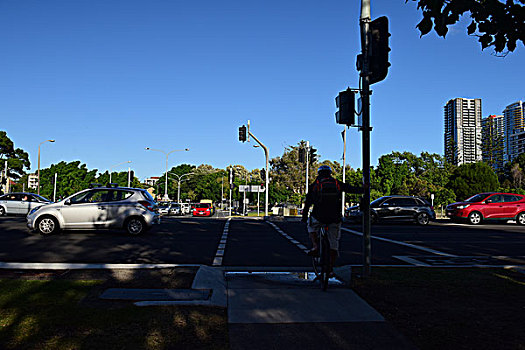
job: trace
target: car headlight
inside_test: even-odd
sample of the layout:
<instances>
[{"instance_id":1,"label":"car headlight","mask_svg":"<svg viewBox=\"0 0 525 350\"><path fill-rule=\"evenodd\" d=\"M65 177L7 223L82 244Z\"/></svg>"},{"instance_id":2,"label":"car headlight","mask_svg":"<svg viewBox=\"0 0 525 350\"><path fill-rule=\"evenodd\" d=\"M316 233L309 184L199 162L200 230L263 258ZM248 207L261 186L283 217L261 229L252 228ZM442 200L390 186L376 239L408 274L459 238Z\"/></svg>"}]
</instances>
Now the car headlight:
<instances>
[{"instance_id":1,"label":"car headlight","mask_svg":"<svg viewBox=\"0 0 525 350\"><path fill-rule=\"evenodd\" d=\"M467 205L460 205L455 208L459 209L464 209L470 206L470 204L465 204Z\"/></svg>"}]
</instances>

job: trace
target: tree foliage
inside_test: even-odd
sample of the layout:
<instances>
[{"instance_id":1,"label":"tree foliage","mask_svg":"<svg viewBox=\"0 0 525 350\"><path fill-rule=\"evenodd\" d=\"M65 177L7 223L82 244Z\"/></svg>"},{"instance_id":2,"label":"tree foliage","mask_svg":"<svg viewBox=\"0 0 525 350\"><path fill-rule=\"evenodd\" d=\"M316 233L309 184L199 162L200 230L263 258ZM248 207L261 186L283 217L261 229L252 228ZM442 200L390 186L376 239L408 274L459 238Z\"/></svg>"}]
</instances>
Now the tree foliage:
<instances>
[{"instance_id":1,"label":"tree foliage","mask_svg":"<svg viewBox=\"0 0 525 350\"><path fill-rule=\"evenodd\" d=\"M15 148L14 143L7 135L6 131L0 131L0 171L4 171L5 161L7 161L8 172L8 176L13 179L19 179L25 172L25 170L29 170L30 166L29 156L27 152L19 148Z\"/></svg>"},{"instance_id":2,"label":"tree foliage","mask_svg":"<svg viewBox=\"0 0 525 350\"><path fill-rule=\"evenodd\" d=\"M457 23L462 15L469 14L471 21L467 28L467 34L477 36L482 48L493 47L498 54L507 50L514 51L519 41L523 44L525 40L525 0L507 0L503 1L497 0L411 0L417 2L417 6L424 16L417 26L422 36L427 34L433 29L440 37L445 37L448 31L448 27Z\"/></svg>"},{"instance_id":3,"label":"tree foliage","mask_svg":"<svg viewBox=\"0 0 525 350\"><path fill-rule=\"evenodd\" d=\"M480 161L479 163L474 163L464 164L455 169L452 174L449 181L448 186L456 195L458 200L463 200L477 193L497 191L499 187L499 182L497 176L489 165Z\"/></svg>"}]
</instances>

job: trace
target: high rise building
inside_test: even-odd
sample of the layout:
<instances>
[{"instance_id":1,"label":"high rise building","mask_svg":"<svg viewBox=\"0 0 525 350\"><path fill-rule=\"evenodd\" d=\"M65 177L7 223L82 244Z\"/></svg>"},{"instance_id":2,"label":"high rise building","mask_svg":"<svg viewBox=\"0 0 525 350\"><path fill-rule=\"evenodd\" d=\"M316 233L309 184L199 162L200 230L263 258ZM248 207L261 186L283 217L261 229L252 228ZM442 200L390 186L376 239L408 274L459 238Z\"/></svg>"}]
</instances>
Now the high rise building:
<instances>
[{"instance_id":1,"label":"high rise building","mask_svg":"<svg viewBox=\"0 0 525 350\"><path fill-rule=\"evenodd\" d=\"M482 160L487 163L494 169L502 169L503 167L506 156L505 120L503 115L489 115L488 117L482 119Z\"/></svg>"},{"instance_id":2,"label":"high rise building","mask_svg":"<svg viewBox=\"0 0 525 350\"><path fill-rule=\"evenodd\" d=\"M525 103L518 101L507 106L503 112L504 120L505 118L506 150L506 161L510 162L522 153L525 153Z\"/></svg>"},{"instance_id":3,"label":"high rise building","mask_svg":"<svg viewBox=\"0 0 525 350\"><path fill-rule=\"evenodd\" d=\"M482 152L481 99L454 98L448 101L444 108L444 114L445 132L444 139L445 157L448 162L457 165L482 161Z\"/></svg>"}]
</instances>

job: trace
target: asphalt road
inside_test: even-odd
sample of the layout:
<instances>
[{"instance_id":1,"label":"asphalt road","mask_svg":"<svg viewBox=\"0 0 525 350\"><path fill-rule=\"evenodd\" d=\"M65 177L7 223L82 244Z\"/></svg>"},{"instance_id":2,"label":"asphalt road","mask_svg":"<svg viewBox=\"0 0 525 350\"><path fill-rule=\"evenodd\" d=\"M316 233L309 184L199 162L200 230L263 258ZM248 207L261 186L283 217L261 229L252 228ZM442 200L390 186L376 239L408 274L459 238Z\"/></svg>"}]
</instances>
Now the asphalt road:
<instances>
[{"instance_id":1,"label":"asphalt road","mask_svg":"<svg viewBox=\"0 0 525 350\"><path fill-rule=\"evenodd\" d=\"M305 251L311 245L304 225L299 222L281 221L270 223L260 220L245 218L234 218L230 220L221 218L165 217L162 224L145 234L137 237L129 236L123 231L67 231L48 237L27 231L24 217L0 217L0 262L57 262L80 263L158 263L218 265L234 267L310 267L310 260ZM512 224L492 224L476 226L449 223L445 221L433 223L427 226L419 226L411 224L380 224L372 226L372 265L467 265L471 264L494 265L525 264L525 227ZM342 232L339 264L361 265L363 261L361 227L344 223Z\"/></svg>"}]
</instances>

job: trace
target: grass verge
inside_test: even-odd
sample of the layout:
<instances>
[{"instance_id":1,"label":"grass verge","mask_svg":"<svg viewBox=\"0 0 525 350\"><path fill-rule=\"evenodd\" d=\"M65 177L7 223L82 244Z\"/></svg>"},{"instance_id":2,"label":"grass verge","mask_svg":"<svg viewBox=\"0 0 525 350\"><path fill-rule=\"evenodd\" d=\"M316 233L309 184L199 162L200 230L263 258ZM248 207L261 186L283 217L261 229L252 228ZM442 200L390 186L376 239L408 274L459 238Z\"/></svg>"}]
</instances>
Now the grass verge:
<instances>
[{"instance_id":1,"label":"grass verge","mask_svg":"<svg viewBox=\"0 0 525 350\"><path fill-rule=\"evenodd\" d=\"M115 308L107 308L100 304L95 306L82 302L92 289L100 285L102 281L70 280L53 280L49 281L4 279L0 281L0 349L224 349L228 349L227 328L227 318L225 309L209 307L152 307L140 308L129 304Z\"/></svg>"},{"instance_id":2,"label":"grass verge","mask_svg":"<svg viewBox=\"0 0 525 350\"><path fill-rule=\"evenodd\" d=\"M525 275L502 269L448 269L408 268L404 269L382 268L374 268L371 277L366 279L354 279L353 286L355 291L377 310L403 334L421 349L525 349Z\"/></svg>"}]
</instances>

